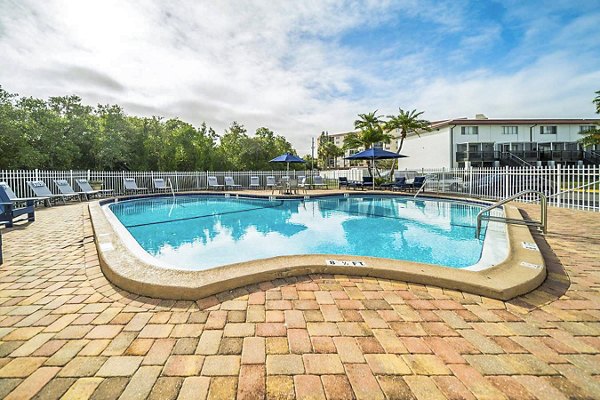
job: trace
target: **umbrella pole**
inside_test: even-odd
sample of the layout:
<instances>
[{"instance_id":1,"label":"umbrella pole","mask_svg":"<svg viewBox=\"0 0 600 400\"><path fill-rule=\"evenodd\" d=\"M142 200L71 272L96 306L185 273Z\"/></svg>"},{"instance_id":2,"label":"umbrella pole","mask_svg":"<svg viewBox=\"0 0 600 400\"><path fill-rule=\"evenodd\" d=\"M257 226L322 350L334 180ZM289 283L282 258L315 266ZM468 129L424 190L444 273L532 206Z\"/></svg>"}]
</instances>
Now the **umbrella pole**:
<instances>
[{"instance_id":1,"label":"umbrella pole","mask_svg":"<svg viewBox=\"0 0 600 400\"><path fill-rule=\"evenodd\" d=\"M374 191L375 189L375 179L374 181L375 177L374 174L375 170L374 172L376 166L375 165L375 159L373 156L372 163L373 167L372 180L372 186Z\"/></svg>"}]
</instances>

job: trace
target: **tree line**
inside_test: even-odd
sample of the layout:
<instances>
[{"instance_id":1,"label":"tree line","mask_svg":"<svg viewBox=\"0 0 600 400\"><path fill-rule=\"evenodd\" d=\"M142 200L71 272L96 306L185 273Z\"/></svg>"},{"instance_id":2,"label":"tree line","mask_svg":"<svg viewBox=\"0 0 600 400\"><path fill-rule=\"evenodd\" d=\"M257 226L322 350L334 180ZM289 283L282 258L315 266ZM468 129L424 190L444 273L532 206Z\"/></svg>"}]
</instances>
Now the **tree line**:
<instances>
[{"instance_id":1,"label":"tree line","mask_svg":"<svg viewBox=\"0 0 600 400\"><path fill-rule=\"evenodd\" d=\"M286 168L279 164L268 164L269 160L286 152L295 152L291 144L282 136L265 127L258 128L253 135L249 134L244 126L235 121L221 134L217 134L213 128L204 123L197 127L178 118L166 119L157 115L149 118L127 115L119 105L98 105L94 107L82 104L82 99L77 96L51 97L46 100L9 93L0 86L0 169L36 169L67 170L71 169L184 171L201 170L266 170Z\"/></svg>"}]
</instances>

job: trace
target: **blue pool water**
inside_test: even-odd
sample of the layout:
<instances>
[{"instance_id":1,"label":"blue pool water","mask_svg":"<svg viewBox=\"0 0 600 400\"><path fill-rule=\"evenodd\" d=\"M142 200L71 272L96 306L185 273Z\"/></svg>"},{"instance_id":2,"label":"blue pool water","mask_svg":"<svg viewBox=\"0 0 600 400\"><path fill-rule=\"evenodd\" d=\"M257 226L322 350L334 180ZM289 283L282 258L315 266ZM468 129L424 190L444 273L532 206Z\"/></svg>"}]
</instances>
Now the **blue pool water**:
<instances>
[{"instance_id":1,"label":"blue pool water","mask_svg":"<svg viewBox=\"0 0 600 400\"><path fill-rule=\"evenodd\" d=\"M325 254L368 256L404 260L461 268L477 263L482 253L482 241L474 238L476 215L481 209L479 205L438 200L417 200L401 197L364 195L360 197L335 196L302 200L283 200L251 199L216 196L188 196L147 198L110 204L110 209L131 235L144 250L161 262L175 268L200 270L233 263L284 255Z\"/></svg>"}]
</instances>

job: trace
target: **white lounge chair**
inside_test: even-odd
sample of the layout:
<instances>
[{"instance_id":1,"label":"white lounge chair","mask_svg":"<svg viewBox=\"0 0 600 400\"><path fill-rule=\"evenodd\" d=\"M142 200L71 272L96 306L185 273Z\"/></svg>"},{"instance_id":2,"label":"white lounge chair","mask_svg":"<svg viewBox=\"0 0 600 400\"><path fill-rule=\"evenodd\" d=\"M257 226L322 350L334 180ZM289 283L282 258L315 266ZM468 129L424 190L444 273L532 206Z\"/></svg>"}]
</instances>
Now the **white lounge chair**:
<instances>
[{"instance_id":1,"label":"white lounge chair","mask_svg":"<svg viewBox=\"0 0 600 400\"><path fill-rule=\"evenodd\" d=\"M106 189L94 190L89 183L87 179L77 179L75 180L82 192L86 193L86 195L92 196L96 195L107 196L113 193L113 189Z\"/></svg>"},{"instance_id":2,"label":"white lounge chair","mask_svg":"<svg viewBox=\"0 0 600 400\"><path fill-rule=\"evenodd\" d=\"M208 179L208 189L216 189L214 190L224 189L225 187L224 185L218 184L218 182L217 177L213 176L209 176Z\"/></svg>"},{"instance_id":3,"label":"white lounge chair","mask_svg":"<svg viewBox=\"0 0 600 400\"><path fill-rule=\"evenodd\" d=\"M80 201L81 200L79 194L53 194L46 185L43 181L27 181L28 186L31 188L35 195L41 199L47 200L46 204L49 204L57 199L61 199L65 205L67 200L75 198Z\"/></svg>"},{"instance_id":4,"label":"white lounge chair","mask_svg":"<svg viewBox=\"0 0 600 400\"><path fill-rule=\"evenodd\" d=\"M161 178L154 178L153 181L154 189L158 191L171 191L172 189L172 187L171 186L166 184L165 179Z\"/></svg>"},{"instance_id":5,"label":"white lounge chair","mask_svg":"<svg viewBox=\"0 0 600 400\"><path fill-rule=\"evenodd\" d=\"M250 189L255 188L260 188L260 180L258 176L253 176L251 177L250 178L250 182L249 187Z\"/></svg>"},{"instance_id":6,"label":"white lounge chair","mask_svg":"<svg viewBox=\"0 0 600 400\"><path fill-rule=\"evenodd\" d=\"M241 189L242 186L238 184L236 184L233 178L234 177L225 177L224 180L224 184L225 188L240 189Z\"/></svg>"},{"instance_id":7,"label":"white lounge chair","mask_svg":"<svg viewBox=\"0 0 600 400\"><path fill-rule=\"evenodd\" d=\"M266 179L266 186L265 184L266 189L271 188L273 192L277 186L277 184L274 176L267 176Z\"/></svg>"},{"instance_id":8,"label":"white lounge chair","mask_svg":"<svg viewBox=\"0 0 600 400\"><path fill-rule=\"evenodd\" d=\"M312 186L316 188L327 188L327 184L325 183L324 182L322 177L318 175L314 175L316 176L313 176L313 181Z\"/></svg>"},{"instance_id":9,"label":"white lounge chair","mask_svg":"<svg viewBox=\"0 0 600 400\"><path fill-rule=\"evenodd\" d=\"M148 188L144 187L138 187L136 182L134 178L124 178L124 184L125 192L131 192L135 193L148 191Z\"/></svg>"},{"instance_id":10,"label":"white lounge chair","mask_svg":"<svg viewBox=\"0 0 600 400\"><path fill-rule=\"evenodd\" d=\"M300 176L298 182L298 188L299 190L303 190L306 194L308 185L306 182L306 177L304 176Z\"/></svg>"}]
</instances>

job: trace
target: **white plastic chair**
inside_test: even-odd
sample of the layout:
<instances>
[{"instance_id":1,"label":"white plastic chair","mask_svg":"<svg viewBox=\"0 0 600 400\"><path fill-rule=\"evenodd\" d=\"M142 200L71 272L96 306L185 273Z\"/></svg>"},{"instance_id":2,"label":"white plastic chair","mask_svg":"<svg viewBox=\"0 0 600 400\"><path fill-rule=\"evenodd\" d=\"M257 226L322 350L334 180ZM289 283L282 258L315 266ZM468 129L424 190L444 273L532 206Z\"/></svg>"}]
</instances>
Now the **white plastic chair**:
<instances>
[{"instance_id":1,"label":"white plastic chair","mask_svg":"<svg viewBox=\"0 0 600 400\"><path fill-rule=\"evenodd\" d=\"M224 185L218 184L218 182L217 177L213 176L209 176L208 179L208 189L213 189L218 190L225 187Z\"/></svg>"},{"instance_id":2,"label":"white plastic chair","mask_svg":"<svg viewBox=\"0 0 600 400\"><path fill-rule=\"evenodd\" d=\"M258 176L252 176L251 178L250 176L250 181L249 188L260 188L260 180Z\"/></svg>"}]
</instances>

